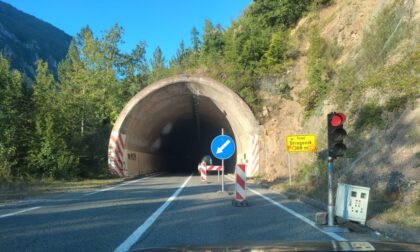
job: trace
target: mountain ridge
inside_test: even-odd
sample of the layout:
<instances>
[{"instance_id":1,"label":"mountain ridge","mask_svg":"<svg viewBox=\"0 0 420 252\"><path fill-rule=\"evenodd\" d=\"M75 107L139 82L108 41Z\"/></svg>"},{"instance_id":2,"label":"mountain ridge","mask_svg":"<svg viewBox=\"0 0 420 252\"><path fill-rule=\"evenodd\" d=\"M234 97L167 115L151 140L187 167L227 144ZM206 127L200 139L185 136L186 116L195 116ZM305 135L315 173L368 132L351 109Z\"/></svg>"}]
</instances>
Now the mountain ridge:
<instances>
[{"instance_id":1,"label":"mountain ridge","mask_svg":"<svg viewBox=\"0 0 420 252\"><path fill-rule=\"evenodd\" d=\"M21 11L7 3L0 1L0 51L11 63L11 67L20 71L32 78L35 77L36 61L41 59L47 62L50 69L56 75L58 64L65 56L72 37L53 25L25 12Z\"/></svg>"}]
</instances>

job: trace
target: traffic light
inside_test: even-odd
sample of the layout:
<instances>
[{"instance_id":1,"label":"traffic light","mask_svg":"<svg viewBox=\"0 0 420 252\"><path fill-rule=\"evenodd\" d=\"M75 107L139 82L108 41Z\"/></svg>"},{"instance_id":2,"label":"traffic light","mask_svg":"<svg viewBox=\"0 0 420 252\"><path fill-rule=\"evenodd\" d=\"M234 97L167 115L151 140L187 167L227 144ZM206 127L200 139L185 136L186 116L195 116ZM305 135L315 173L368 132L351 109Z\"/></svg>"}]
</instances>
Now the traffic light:
<instances>
[{"instance_id":1,"label":"traffic light","mask_svg":"<svg viewBox=\"0 0 420 252\"><path fill-rule=\"evenodd\" d=\"M328 151L329 157L335 159L335 158L343 156L347 148L345 144L343 143L343 139L346 137L347 133L343 128L343 124L346 119L346 117L343 113L339 113L333 112L328 114L327 118L328 124Z\"/></svg>"}]
</instances>

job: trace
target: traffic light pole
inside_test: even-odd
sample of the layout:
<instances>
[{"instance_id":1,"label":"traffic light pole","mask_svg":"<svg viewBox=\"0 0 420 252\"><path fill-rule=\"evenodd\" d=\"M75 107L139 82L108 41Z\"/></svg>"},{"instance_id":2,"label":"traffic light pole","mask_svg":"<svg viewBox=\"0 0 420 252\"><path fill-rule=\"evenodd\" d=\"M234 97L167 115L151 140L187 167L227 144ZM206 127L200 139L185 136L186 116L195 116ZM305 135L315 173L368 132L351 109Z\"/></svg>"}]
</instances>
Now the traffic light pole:
<instances>
[{"instance_id":1,"label":"traffic light pole","mask_svg":"<svg viewBox=\"0 0 420 252\"><path fill-rule=\"evenodd\" d=\"M328 200L328 226L334 226L334 211L333 194L332 181L333 163L333 159L332 157L328 157Z\"/></svg>"}]
</instances>

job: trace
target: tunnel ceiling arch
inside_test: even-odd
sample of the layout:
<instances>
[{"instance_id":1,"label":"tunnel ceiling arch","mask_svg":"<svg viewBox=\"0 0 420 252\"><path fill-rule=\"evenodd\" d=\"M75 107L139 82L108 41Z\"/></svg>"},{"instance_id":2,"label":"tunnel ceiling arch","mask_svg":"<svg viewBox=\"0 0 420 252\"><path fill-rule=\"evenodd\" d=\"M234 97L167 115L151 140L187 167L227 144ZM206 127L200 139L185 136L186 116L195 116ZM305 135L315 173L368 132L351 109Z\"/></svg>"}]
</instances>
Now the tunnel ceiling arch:
<instances>
[{"instance_id":1,"label":"tunnel ceiling arch","mask_svg":"<svg viewBox=\"0 0 420 252\"><path fill-rule=\"evenodd\" d=\"M251 138L258 133L258 123L248 106L236 93L221 83L209 78L200 76L179 75L158 81L139 92L127 103L114 124L110 140L109 163L113 165L113 153L115 149L123 155L117 163L123 164L124 168L123 174L127 176L133 176L160 170L168 170L168 167L175 167L180 165L185 169L192 169L200 156L209 152L211 139L220 133L221 128L225 128L225 133L230 135L236 140L237 150L234 162L245 158L251 147ZM116 147L119 138L125 144Z\"/></svg>"}]
</instances>

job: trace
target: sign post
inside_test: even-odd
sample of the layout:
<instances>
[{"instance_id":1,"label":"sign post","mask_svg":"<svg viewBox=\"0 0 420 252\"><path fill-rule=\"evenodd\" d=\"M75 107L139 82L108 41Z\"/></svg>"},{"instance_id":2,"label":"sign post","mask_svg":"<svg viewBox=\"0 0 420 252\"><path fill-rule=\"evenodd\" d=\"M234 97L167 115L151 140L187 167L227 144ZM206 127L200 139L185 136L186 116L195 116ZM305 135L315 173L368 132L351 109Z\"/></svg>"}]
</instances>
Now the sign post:
<instances>
[{"instance_id":1,"label":"sign post","mask_svg":"<svg viewBox=\"0 0 420 252\"><path fill-rule=\"evenodd\" d=\"M288 155L288 159L289 181L289 185L291 185L291 162L290 153L299 152L316 152L317 148L316 147L316 135L314 134L309 134L307 135L290 135L286 137L286 144Z\"/></svg>"},{"instance_id":2,"label":"sign post","mask_svg":"<svg viewBox=\"0 0 420 252\"><path fill-rule=\"evenodd\" d=\"M224 160L229 158L234 154L235 150L235 145L234 141L230 136L226 135L224 135L224 129L222 129L222 134L214 138L211 144L211 151L214 156L219 159L222 160L222 179L221 177L222 185L222 192L224 192L224 172L225 168L224 164Z\"/></svg>"},{"instance_id":3,"label":"sign post","mask_svg":"<svg viewBox=\"0 0 420 252\"><path fill-rule=\"evenodd\" d=\"M225 168L224 163L224 159L222 159L222 192L224 192L224 172ZM224 133L224 128L222 128L221 130L221 134L223 137ZM225 147L226 147L226 143L230 144L228 142L227 140L220 148L224 146ZM217 153L219 150L218 148ZM222 150L223 152L223 149Z\"/></svg>"}]
</instances>

